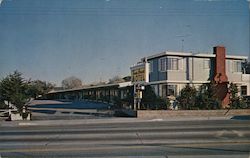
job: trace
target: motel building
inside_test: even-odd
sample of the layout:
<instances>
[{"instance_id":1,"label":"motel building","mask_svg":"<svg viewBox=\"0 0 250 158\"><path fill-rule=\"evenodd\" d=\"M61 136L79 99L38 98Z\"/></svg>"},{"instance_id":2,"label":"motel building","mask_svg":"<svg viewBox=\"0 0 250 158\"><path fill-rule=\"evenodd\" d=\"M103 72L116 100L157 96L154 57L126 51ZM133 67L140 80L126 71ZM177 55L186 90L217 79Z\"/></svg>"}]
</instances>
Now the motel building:
<instances>
[{"instance_id":1,"label":"motel building","mask_svg":"<svg viewBox=\"0 0 250 158\"><path fill-rule=\"evenodd\" d=\"M133 84L140 84L151 85L151 86L156 94L157 95L163 98L168 98L175 99L179 95L181 90L188 84L197 88L203 84L213 81L218 84L218 94L225 107L229 102L229 96L227 88L230 85L227 83L233 83L237 85L239 91L239 95L243 96L250 95L250 74L244 74L245 70L242 69L242 64L247 61L247 56L230 55L226 55L226 51L225 47L221 46L216 46L214 50L213 54L196 54L180 52L168 52L168 51L150 56L142 58L140 62L130 68L131 70L131 76Z\"/></svg>"},{"instance_id":2,"label":"motel building","mask_svg":"<svg viewBox=\"0 0 250 158\"><path fill-rule=\"evenodd\" d=\"M242 68L242 64L247 61L247 56L226 55L226 49L222 46L214 47L214 52L210 54L196 54L180 52L165 52L142 58L138 63L130 67L131 73L131 82L86 86L81 88L56 91L52 91L45 95L45 98L50 99L59 99L82 100L88 100L108 103L109 104L114 104L116 98L124 99L129 96L134 96L134 103L129 103L129 105L124 105L125 108L130 108L135 110L140 109L140 101L143 96L143 90L146 85L150 85L155 93L157 95L163 98L168 98L173 103L176 98L184 87L188 84L197 88L203 84L213 81L216 83L217 92L217 96L222 102L222 107L226 108L229 103L229 93L228 91L229 83L233 83L237 85L238 89L238 95L243 96L250 95L250 74L245 74L245 70Z\"/></svg>"}]
</instances>

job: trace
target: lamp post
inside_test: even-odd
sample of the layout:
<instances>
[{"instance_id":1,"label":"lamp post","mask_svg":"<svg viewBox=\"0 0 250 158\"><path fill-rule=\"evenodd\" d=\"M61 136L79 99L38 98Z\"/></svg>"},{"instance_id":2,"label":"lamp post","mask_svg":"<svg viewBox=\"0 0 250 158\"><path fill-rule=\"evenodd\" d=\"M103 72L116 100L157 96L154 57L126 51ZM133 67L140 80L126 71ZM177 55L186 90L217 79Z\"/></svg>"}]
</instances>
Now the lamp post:
<instances>
[{"instance_id":1,"label":"lamp post","mask_svg":"<svg viewBox=\"0 0 250 158\"><path fill-rule=\"evenodd\" d=\"M134 110L137 110L141 109L141 100L143 96L143 91L145 90L145 86L140 84L134 84Z\"/></svg>"}]
</instances>

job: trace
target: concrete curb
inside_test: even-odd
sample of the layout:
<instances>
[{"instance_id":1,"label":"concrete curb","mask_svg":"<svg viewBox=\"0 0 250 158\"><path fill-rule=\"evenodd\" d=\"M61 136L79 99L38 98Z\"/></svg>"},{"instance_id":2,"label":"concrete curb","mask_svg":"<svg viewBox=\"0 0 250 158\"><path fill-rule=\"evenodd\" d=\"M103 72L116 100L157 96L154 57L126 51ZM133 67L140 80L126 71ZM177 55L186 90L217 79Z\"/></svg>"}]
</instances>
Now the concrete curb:
<instances>
[{"instance_id":1,"label":"concrete curb","mask_svg":"<svg viewBox=\"0 0 250 158\"><path fill-rule=\"evenodd\" d=\"M13 121L9 122L5 121L0 122L0 126L4 127L19 126L56 126L71 125L75 125L94 124L103 124L122 123L127 123L150 122L155 122L182 121L193 121L212 120L229 120L232 118L230 117L181 117L177 118L157 119L150 119L130 118L114 118L94 119L84 119L64 120L45 120L25 121Z\"/></svg>"}]
</instances>

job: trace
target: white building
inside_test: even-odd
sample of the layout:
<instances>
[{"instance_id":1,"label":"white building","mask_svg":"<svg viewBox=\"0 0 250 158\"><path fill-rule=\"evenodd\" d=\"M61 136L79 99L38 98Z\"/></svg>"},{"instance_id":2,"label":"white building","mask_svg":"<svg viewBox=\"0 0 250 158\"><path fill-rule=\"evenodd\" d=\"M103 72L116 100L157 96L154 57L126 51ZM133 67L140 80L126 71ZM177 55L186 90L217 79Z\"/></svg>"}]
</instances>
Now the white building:
<instances>
[{"instance_id":1,"label":"white building","mask_svg":"<svg viewBox=\"0 0 250 158\"><path fill-rule=\"evenodd\" d=\"M228 82L237 84L239 91L239 95L250 95L250 74L244 74L245 71L242 68L242 63L246 61L247 57L245 56L227 55L224 58L222 55L219 59L216 54L197 54L178 52L164 52L157 54L142 58L140 63L149 63L149 71L145 70L145 78L149 78L149 82L146 84L150 84L153 88L156 94L162 97L174 96L178 96L181 90L188 83L198 88L201 84L208 83L213 80L217 72L220 77L221 73L215 71L218 69L225 72L224 76L225 75ZM137 66L133 66L131 68L132 76L132 80L134 75L132 71ZM225 54L225 47L219 47L224 49Z\"/></svg>"}]
</instances>

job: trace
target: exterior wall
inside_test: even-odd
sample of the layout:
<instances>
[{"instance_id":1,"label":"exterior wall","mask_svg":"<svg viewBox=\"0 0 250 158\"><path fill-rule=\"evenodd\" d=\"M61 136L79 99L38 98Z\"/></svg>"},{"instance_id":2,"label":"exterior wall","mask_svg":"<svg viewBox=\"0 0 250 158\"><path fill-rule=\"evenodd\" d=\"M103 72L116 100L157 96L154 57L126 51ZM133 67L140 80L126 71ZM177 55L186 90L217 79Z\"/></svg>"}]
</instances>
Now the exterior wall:
<instances>
[{"instance_id":1,"label":"exterior wall","mask_svg":"<svg viewBox=\"0 0 250 158\"><path fill-rule=\"evenodd\" d=\"M160 72L159 69L159 58L154 58L156 59L149 60L149 62L153 63L153 71L149 73L149 82L155 81L159 81L166 80L166 73L164 72Z\"/></svg>"},{"instance_id":2,"label":"exterior wall","mask_svg":"<svg viewBox=\"0 0 250 158\"><path fill-rule=\"evenodd\" d=\"M243 80L242 86L247 86L247 95L250 95L250 74L243 74L242 77L242 82Z\"/></svg>"},{"instance_id":3,"label":"exterior wall","mask_svg":"<svg viewBox=\"0 0 250 158\"><path fill-rule=\"evenodd\" d=\"M242 82L242 72L234 72L233 69L233 62L238 60L227 59L226 62L226 73L228 77L229 82ZM240 61L239 59L238 61Z\"/></svg>"},{"instance_id":4,"label":"exterior wall","mask_svg":"<svg viewBox=\"0 0 250 158\"><path fill-rule=\"evenodd\" d=\"M205 61L209 61L209 63L211 63L211 59L209 58L201 58L193 57L192 62L191 60L190 68L192 72L193 70L193 76L192 74L193 78L192 81L208 81L210 79L211 75L211 65L210 68L206 68L204 64Z\"/></svg>"},{"instance_id":5,"label":"exterior wall","mask_svg":"<svg viewBox=\"0 0 250 158\"><path fill-rule=\"evenodd\" d=\"M239 61L243 62L241 60L227 59L226 62L226 71L228 78L229 82L235 83L238 87L239 93L239 95L243 95L241 93L241 86L247 86L247 95L250 95L250 74L244 74L241 72L235 72L233 68L234 61L235 62Z\"/></svg>"},{"instance_id":6,"label":"exterior wall","mask_svg":"<svg viewBox=\"0 0 250 158\"><path fill-rule=\"evenodd\" d=\"M186 73L187 73L186 70L187 70L186 63L186 58L180 57L179 60L179 69L177 70L167 70L167 80L174 81L183 81L187 80Z\"/></svg>"},{"instance_id":7,"label":"exterior wall","mask_svg":"<svg viewBox=\"0 0 250 158\"><path fill-rule=\"evenodd\" d=\"M156 58L149 61L152 63L153 63L153 70L154 71L150 72L149 79L150 82L157 81L171 80L176 81L182 81L187 79L187 74L186 70L187 70L186 66L187 60L186 62L186 58L181 58L179 62L179 66L182 67L178 70L171 70L163 71L159 71L159 59L161 58Z\"/></svg>"},{"instance_id":8,"label":"exterior wall","mask_svg":"<svg viewBox=\"0 0 250 158\"><path fill-rule=\"evenodd\" d=\"M177 96L181 90L181 89L185 87L186 83L191 83L197 88L204 83L208 83L214 77L215 71L215 55L186 56L181 57L179 56L170 56L166 55L164 56L156 57L152 59L148 59L149 63L153 63L153 70L149 76L149 84L151 83L156 94L162 97L166 97L166 85L177 85ZM250 95L250 80L247 75L240 72L233 72L233 62L236 61L243 62L245 59L237 58L230 58L232 57L226 59L226 74L228 77L228 81L235 83L239 86L239 91L242 85L247 86L247 95ZM181 62L181 70L168 70L164 72L159 71L159 60L165 57L175 57L182 58ZM158 81L160 83L154 83Z\"/></svg>"},{"instance_id":9,"label":"exterior wall","mask_svg":"<svg viewBox=\"0 0 250 158\"><path fill-rule=\"evenodd\" d=\"M165 98L169 96L166 91L167 91L166 86L169 85L175 85L176 87L176 91L175 93L177 97L180 93L180 91L187 85L184 83L172 83L164 82L166 83L156 84L152 84L151 86L156 95L161 96L159 97Z\"/></svg>"}]
</instances>

